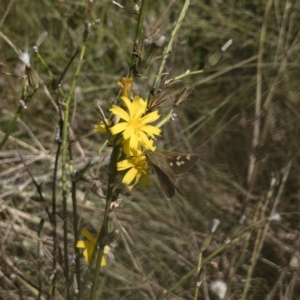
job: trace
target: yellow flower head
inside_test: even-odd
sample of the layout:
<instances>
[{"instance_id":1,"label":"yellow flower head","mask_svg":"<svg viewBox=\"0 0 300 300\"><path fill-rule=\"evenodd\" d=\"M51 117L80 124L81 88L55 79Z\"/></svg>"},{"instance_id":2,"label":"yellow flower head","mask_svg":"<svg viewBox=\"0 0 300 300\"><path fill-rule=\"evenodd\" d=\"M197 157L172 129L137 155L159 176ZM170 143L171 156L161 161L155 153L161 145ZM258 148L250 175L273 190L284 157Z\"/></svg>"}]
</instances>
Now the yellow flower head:
<instances>
[{"instance_id":1,"label":"yellow flower head","mask_svg":"<svg viewBox=\"0 0 300 300\"><path fill-rule=\"evenodd\" d=\"M118 171L123 171L129 169L122 179L123 183L128 185L130 190L137 184L140 179L142 182L143 186L149 185L149 181L148 164L146 158L144 154L144 149L148 149L154 152L156 148L153 144L153 140L147 140L147 143L143 143L139 144L138 149L134 150L130 149L129 144L129 140L125 140L123 143L123 152L130 158L118 162L117 167ZM134 181L133 185L131 183Z\"/></svg>"},{"instance_id":2,"label":"yellow flower head","mask_svg":"<svg viewBox=\"0 0 300 300\"><path fill-rule=\"evenodd\" d=\"M154 135L159 135L161 130L154 126L147 124L153 122L157 120L160 116L157 111L155 111L145 115L147 108L147 102L138 96L135 96L132 102L126 97L121 97L124 103L128 110L128 114L123 108L115 105L112 106L111 111L112 113L121 116L119 117L125 121L121 122L110 128L112 134L115 135L122 132L124 140L128 140L130 149L137 150L140 144L147 144L149 141L148 136L154 139Z\"/></svg>"},{"instance_id":3,"label":"yellow flower head","mask_svg":"<svg viewBox=\"0 0 300 300\"><path fill-rule=\"evenodd\" d=\"M139 155L137 156L133 156L127 159L121 161L117 163L117 167L118 171L121 171L129 169L124 176L122 180L122 182L128 185L130 190L137 184L140 179L145 187L149 184L148 164L147 163L146 157L143 155Z\"/></svg>"},{"instance_id":4,"label":"yellow flower head","mask_svg":"<svg viewBox=\"0 0 300 300\"><path fill-rule=\"evenodd\" d=\"M122 94L120 94L124 97L130 97L131 90L133 79L134 78L127 77L123 77L121 81L117 81L119 82L117 83L122 89Z\"/></svg>"},{"instance_id":5,"label":"yellow flower head","mask_svg":"<svg viewBox=\"0 0 300 300\"><path fill-rule=\"evenodd\" d=\"M95 245L97 241L97 237L93 237L90 232L86 229L82 229L81 232L87 239L88 240L82 240L78 241L76 247L85 249L83 252L83 256L84 256L86 261L89 262L90 262ZM107 255L108 254L109 254L110 247L106 245L103 253ZM102 257L101 266L106 266L106 260L104 256Z\"/></svg>"},{"instance_id":6,"label":"yellow flower head","mask_svg":"<svg viewBox=\"0 0 300 300\"><path fill-rule=\"evenodd\" d=\"M106 126L104 122L102 120L100 123L95 125L94 128L95 131L100 132L106 132L107 130L106 131ZM106 119L106 123L109 127L111 123L111 121L110 120Z\"/></svg>"}]
</instances>

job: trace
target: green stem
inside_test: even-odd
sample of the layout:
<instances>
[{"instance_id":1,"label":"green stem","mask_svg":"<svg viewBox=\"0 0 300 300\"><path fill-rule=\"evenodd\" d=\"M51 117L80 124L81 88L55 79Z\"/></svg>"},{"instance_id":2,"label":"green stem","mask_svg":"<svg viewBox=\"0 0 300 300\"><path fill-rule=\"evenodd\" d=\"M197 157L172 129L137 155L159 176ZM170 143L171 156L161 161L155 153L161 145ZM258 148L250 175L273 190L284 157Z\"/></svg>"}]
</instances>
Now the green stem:
<instances>
[{"instance_id":1,"label":"green stem","mask_svg":"<svg viewBox=\"0 0 300 300\"><path fill-rule=\"evenodd\" d=\"M197 300L198 298L200 284L199 284L201 272L202 262L203 253L204 252L200 251L199 256L197 267L197 278L195 287L194 296L194 300Z\"/></svg>"},{"instance_id":2,"label":"green stem","mask_svg":"<svg viewBox=\"0 0 300 300\"><path fill-rule=\"evenodd\" d=\"M71 58L60 77L58 81L57 82L57 87L54 88L60 87L62 81L66 73L74 60L80 51L80 48L79 48L75 51L74 55ZM82 54L82 50L84 49L85 51L85 46L82 46L81 51L80 57ZM73 82L74 84L74 79ZM70 97L70 94L69 95Z\"/></svg>"},{"instance_id":3,"label":"green stem","mask_svg":"<svg viewBox=\"0 0 300 300\"><path fill-rule=\"evenodd\" d=\"M57 177L59 160L60 154L61 144L59 141L58 144L55 159L53 175L52 188L52 211L53 233L53 270L57 270L57 251L59 255L59 262L62 266L62 256L60 251L58 252L57 228L56 217L56 201L57 181ZM57 274L57 272L54 272L54 275L52 279L52 297L56 297L57 292L55 288L56 284ZM60 127L61 129L61 125L60 123Z\"/></svg>"},{"instance_id":4,"label":"green stem","mask_svg":"<svg viewBox=\"0 0 300 300\"><path fill-rule=\"evenodd\" d=\"M183 6L179 17L171 34L171 37L168 44L164 50L162 62L160 66L159 70L153 85L152 89L156 89L158 85L160 80L160 76L163 74L165 67L166 61L168 56L172 50L172 48L174 41L176 35L179 30L179 29L184 18L187 10L190 4L190 0L185 0L185 2Z\"/></svg>"},{"instance_id":5,"label":"green stem","mask_svg":"<svg viewBox=\"0 0 300 300\"><path fill-rule=\"evenodd\" d=\"M90 299L95 299L96 294L98 286L99 276L101 269L101 265L105 244L104 240L108 233L108 227L109 217L108 217L112 200L113 200L113 191L115 187L115 183L117 175L117 162L120 155L120 146L115 146L111 155L110 166L110 173L108 183L108 187L106 199L106 203L104 215L103 222L100 233L98 237L97 244L101 246L98 252L96 263L96 267L93 279L92 287L91 292Z\"/></svg>"},{"instance_id":6,"label":"green stem","mask_svg":"<svg viewBox=\"0 0 300 300\"><path fill-rule=\"evenodd\" d=\"M76 198L76 182L72 182L72 193L73 213L73 218L74 226L73 224L74 236L74 243L75 255L76 273L77 285L77 289L80 290L80 251L78 247L76 247L78 240L79 240L78 225L77 203Z\"/></svg>"},{"instance_id":7,"label":"green stem","mask_svg":"<svg viewBox=\"0 0 300 300\"><path fill-rule=\"evenodd\" d=\"M81 45L80 57L79 62L75 72L75 76L74 76L69 94L67 99L65 103L65 107L63 123L62 142L62 189L63 205L64 227L64 261L65 267L64 271L66 280L69 286L69 271L68 260L69 262L68 255L68 240L67 236L68 230L67 207L68 184L67 181L67 158L68 144L67 146L68 138L69 115L70 113L70 105L73 94L77 81L78 76L81 68L85 51L85 44ZM75 55L71 58L70 63L74 60ZM69 62L67 69L66 67L65 70L67 70L70 64Z\"/></svg>"},{"instance_id":8,"label":"green stem","mask_svg":"<svg viewBox=\"0 0 300 300\"><path fill-rule=\"evenodd\" d=\"M202 264L203 256L203 252L207 249L212 239L214 230L210 232L209 232L204 241L199 253L199 257L197 267L197 273L195 289L194 294L194 300L196 300L198 299L199 289L202 281L205 275L202 271L203 262Z\"/></svg>"},{"instance_id":9,"label":"green stem","mask_svg":"<svg viewBox=\"0 0 300 300\"><path fill-rule=\"evenodd\" d=\"M38 58L42 64L47 70L50 77L52 79L54 78L53 74L46 63L42 57L39 52L36 52L36 54Z\"/></svg>"},{"instance_id":10,"label":"green stem","mask_svg":"<svg viewBox=\"0 0 300 300\"><path fill-rule=\"evenodd\" d=\"M167 84L174 81L174 82L179 80L185 77L189 76L196 75L204 73L204 70L199 70L195 71L189 72L188 71L182 74L175 77L171 78L167 80L166 79L166 84Z\"/></svg>"}]
</instances>

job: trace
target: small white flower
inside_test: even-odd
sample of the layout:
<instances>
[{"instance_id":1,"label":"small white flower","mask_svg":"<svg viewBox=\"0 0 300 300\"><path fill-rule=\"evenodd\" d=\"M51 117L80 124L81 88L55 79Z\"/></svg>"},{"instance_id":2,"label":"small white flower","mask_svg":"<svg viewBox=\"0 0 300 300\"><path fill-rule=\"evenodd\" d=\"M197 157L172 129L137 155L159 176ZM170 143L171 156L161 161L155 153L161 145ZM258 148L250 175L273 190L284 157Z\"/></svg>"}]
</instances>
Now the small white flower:
<instances>
[{"instance_id":1,"label":"small white flower","mask_svg":"<svg viewBox=\"0 0 300 300\"><path fill-rule=\"evenodd\" d=\"M243 224L246 218L246 216L244 215L242 215L239 221L240 226L242 224Z\"/></svg>"},{"instance_id":2,"label":"small white flower","mask_svg":"<svg viewBox=\"0 0 300 300\"><path fill-rule=\"evenodd\" d=\"M114 208L118 208L122 201L122 198L120 198L115 201L113 201L110 205L110 209L113 210Z\"/></svg>"},{"instance_id":3,"label":"small white flower","mask_svg":"<svg viewBox=\"0 0 300 300\"><path fill-rule=\"evenodd\" d=\"M277 180L276 179L274 176L271 180L271 186L274 186L275 185Z\"/></svg>"},{"instance_id":4,"label":"small white flower","mask_svg":"<svg viewBox=\"0 0 300 300\"><path fill-rule=\"evenodd\" d=\"M19 59L25 64L25 66L29 68L31 66L30 61L30 56L28 52L24 52L19 55Z\"/></svg>"},{"instance_id":5,"label":"small white flower","mask_svg":"<svg viewBox=\"0 0 300 300\"><path fill-rule=\"evenodd\" d=\"M27 109L26 103L21 99L20 101L20 105L22 109Z\"/></svg>"},{"instance_id":6,"label":"small white flower","mask_svg":"<svg viewBox=\"0 0 300 300\"><path fill-rule=\"evenodd\" d=\"M163 45L166 39L167 38L163 35L161 36L160 37L156 42L156 44L160 47Z\"/></svg>"},{"instance_id":7,"label":"small white flower","mask_svg":"<svg viewBox=\"0 0 300 300\"><path fill-rule=\"evenodd\" d=\"M140 7L139 5L135 4L133 10L135 13L139 13Z\"/></svg>"},{"instance_id":8,"label":"small white flower","mask_svg":"<svg viewBox=\"0 0 300 300\"><path fill-rule=\"evenodd\" d=\"M295 268L299 268L300 264L299 260L300 256L299 252L297 251L291 259L289 265L290 267Z\"/></svg>"},{"instance_id":9,"label":"small white flower","mask_svg":"<svg viewBox=\"0 0 300 300\"><path fill-rule=\"evenodd\" d=\"M233 41L231 38L230 40L229 40L222 46L221 51L224 52L232 45Z\"/></svg>"},{"instance_id":10,"label":"small white flower","mask_svg":"<svg viewBox=\"0 0 300 300\"><path fill-rule=\"evenodd\" d=\"M268 219L270 221L279 221L277 222L281 221L281 216L277 213L276 212L272 214Z\"/></svg>"},{"instance_id":11,"label":"small white flower","mask_svg":"<svg viewBox=\"0 0 300 300\"><path fill-rule=\"evenodd\" d=\"M200 287L203 281L202 279L200 282L199 280L196 284L197 287Z\"/></svg>"},{"instance_id":12,"label":"small white flower","mask_svg":"<svg viewBox=\"0 0 300 300\"><path fill-rule=\"evenodd\" d=\"M171 120L174 121L176 119L177 115L178 114L174 113L171 115Z\"/></svg>"},{"instance_id":13,"label":"small white flower","mask_svg":"<svg viewBox=\"0 0 300 300\"><path fill-rule=\"evenodd\" d=\"M44 253L43 249L40 249L39 252L39 257L42 258L44 257Z\"/></svg>"},{"instance_id":14,"label":"small white flower","mask_svg":"<svg viewBox=\"0 0 300 300\"><path fill-rule=\"evenodd\" d=\"M216 294L219 298L220 299L224 299L225 296L227 291L227 285L224 281L220 280L216 280L216 281L211 282L210 287L211 291Z\"/></svg>"},{"instance_id":15,"label":"small white flower","mask_svg":"<svg viewBox=\"0 0 300 300\"><path fill-rule=\"evenodd\" d=\"M213 221L213 225L211 231L213 233L214 233L220 223L220 220L218 219L214 219Z\"/></svg>"}]
</instances>

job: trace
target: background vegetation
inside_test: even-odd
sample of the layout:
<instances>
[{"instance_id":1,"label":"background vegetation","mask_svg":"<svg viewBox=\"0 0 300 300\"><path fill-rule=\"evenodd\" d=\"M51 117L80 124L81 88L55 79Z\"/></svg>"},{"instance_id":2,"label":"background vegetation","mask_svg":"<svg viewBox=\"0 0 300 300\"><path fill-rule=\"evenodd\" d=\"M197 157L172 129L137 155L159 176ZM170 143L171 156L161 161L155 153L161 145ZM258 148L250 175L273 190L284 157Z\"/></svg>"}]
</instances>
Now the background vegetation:
<instances>
[{"instance_id":1,"label":"background vegetation","mask_svg":"<svg viewBox=\"0 0 300 300\"><path fill-rule=\"evenodd\" d=\"M163 135L159 140L159 148L164 149L199 153L201 157L200 163L180 179L180 185L187 198L178 195L170 201L165 199L154 177L149 188L136 187L131 193L124 189L121 194L122 202L111 215L114 224L120 231L119 237L113 244L107 267L102 270L100 284L102 299L156 299L163 291L176 287L165 296L169 299L194 299L199 253L203 254L204 260L217 250L222 250L204 263L201 275L199 299L219 299L210 288L211 281L221 280L227 283L227 299L298 299L300 291L299 274L299 136L300 124L299 71L300 4L298 0L229 1L221 0L192 0L166 64L170 79L185 73L205 69L202 73L185 77L168 88L170 104L177 98L173 95L184 87L191 85L195 87L188 100L176 109L177 118L165 125ZM81 42L86 18L91 22L101 20L91 28L81 71L78 76L71 108L71 138L82 137L72 144L74 168L78 170L95 157L105 141L106 136L93 132L94 125L100 121L95 100L99 102L105 114L121 90L115 83L127 74L132 53L137 17L133 12L134 1L119 1L123 9L109 1L67 1L40 1L3 0L0 9L0 82L1 107L0 136L2 141L18 108L24 82L24 67L13 47L31 53L31 63L41 79L40 87L27 104L12 131L10 138L0 152L0 244L0 299L29 299L34 296L29 286L39 286L38 279L42 282L42 291L49 291L55 273L58 293L64 296L65 284L62 268L53 271L53 243L51 226L46 210L51 210L54 164L57 148L56 138L59 116L51 76L34 52L33 47L42 32L47 31L48 35L39 48L39 52L57 81ZM163 34L168 40L182 8L183 1L150 1L144 23L144 37L156 42ZM104 200L94 194L91 180L77 183L77 203L80 217L79 228L87 228L96 235L102 223ZM153 63L135 83L134 90L136 94L147 97L161 61L162 47ZM100 156L100 161L89 170L89 178L101 179L104 191L107 178L107 165L111 149L107 146ZM61 182L59 168L57 182L57 233L59 248L63 246ZM77 56L61 83L63 91L68 92L79 62ZM230 39L234 41L216 65L206 68L208 60ZM207 246L203 248L203 242L210 232L214 218L222 221ZM46 202L41 200L29 174L28 168L41 188ZM74 253L74 239L70 223L70 266ZM280 222L269 221L275 213L280 214ZM178 282L192 270L192 274L186 281ZM67 211L72 215L71 197ZM168 113L169 106L162 109Z\"/></svg>"}]
</instances>

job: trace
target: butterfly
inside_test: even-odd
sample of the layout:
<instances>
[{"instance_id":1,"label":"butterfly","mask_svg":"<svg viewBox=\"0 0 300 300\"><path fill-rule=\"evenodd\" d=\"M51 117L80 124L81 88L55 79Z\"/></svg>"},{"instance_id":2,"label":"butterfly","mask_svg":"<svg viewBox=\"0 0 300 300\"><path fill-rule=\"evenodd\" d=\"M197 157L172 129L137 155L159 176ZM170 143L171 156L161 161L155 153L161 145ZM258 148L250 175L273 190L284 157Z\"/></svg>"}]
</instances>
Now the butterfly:
<instances>
[{"instance_id":1,"label":"butterfly","mask_svg":"<svg viewBox=\"0 0 300 300\"><path fill-rule=\"evenodd\" d=\"M177 182L177 177L183 174L193 167L200 157L198 154L192 153L185 153L165 151L158 151L144 150L144 155L145 155L149 165L157 177L164 194L168 198L172 198L175 194L176 190L180 195L184 196L183 192L179 188Z\"/></svg>"}]
</instances>

